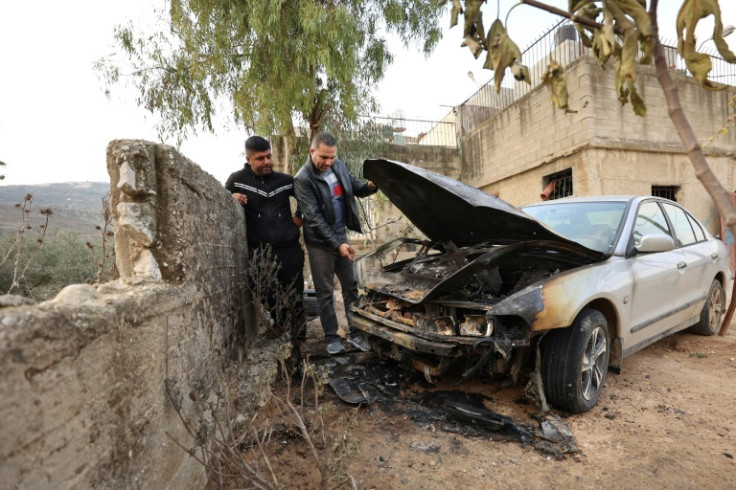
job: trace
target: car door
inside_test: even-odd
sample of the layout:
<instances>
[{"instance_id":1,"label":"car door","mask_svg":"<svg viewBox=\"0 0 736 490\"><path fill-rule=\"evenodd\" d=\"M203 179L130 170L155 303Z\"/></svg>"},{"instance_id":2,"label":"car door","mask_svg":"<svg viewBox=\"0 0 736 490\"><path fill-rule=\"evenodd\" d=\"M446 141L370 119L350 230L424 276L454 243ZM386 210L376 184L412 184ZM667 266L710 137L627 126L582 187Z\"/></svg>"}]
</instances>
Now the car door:
<instances>
[{"instance_id":1,"label":"car door","mask_svg":"<svg viewBox=\"0 0 736 490\"><path fill-rule=\"evenodd\" d=\"M699 224L681 208L673 204L663 202L662 206L667 216L672 228L676 246L683 257L678 266L677 296L681 298L682 306L687 308L685 311L687 319L696 320L701 310L712 282L716 274L717 247L706 240L706 236Z\"/></svg>"},{"instance_id":2,"label":"car door","mask_svg":"<svg viewBox=\"0 0 736 490\"><path fill-rule=\"evenodd\" d=\"M667 252L639 253L635 251L628 259L633 281L632 293L629 299L630 305L629 323L624 338L624 352L635 350L642 344L646 345L666 331L682 321L682 311L677 309L684 303L681 296L683 289L680 285L682 274L677 266L686 259L678 248ZM655 233L665 234L673 238L671 228L657 200L648 200L641 203L637 211L632 234L633 248L639 245L639 239L644 235Z\"/></svg>"}]
</instances>

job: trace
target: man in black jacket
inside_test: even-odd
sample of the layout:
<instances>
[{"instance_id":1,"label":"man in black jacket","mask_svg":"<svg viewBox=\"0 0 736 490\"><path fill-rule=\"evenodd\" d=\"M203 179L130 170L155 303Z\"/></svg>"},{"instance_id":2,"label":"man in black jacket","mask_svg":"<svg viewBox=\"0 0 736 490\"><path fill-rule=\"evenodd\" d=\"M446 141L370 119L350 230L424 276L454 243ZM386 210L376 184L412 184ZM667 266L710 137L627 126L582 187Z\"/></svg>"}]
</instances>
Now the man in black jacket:
<instances>
[{"instance_id":1,"label":"man in black jacket","mask_svg":"<svg viewBox=\"0 0 736 490\"><path fill-rule=\"evenodd\" d=\"M297 200L304 217L304 237L308 252L312 276L316 292L320 318L329 354L337 354L345 350L337 333L338 325L333 303L334 275L339 279L346 311L358 298L357 282L353 268L355 253L347 238L347 228L360 233L361 229L355 197L365 197L376 192L376 186L371 182L362 182L350 174L345 164L336 158L337 153L335 137L327 133L320 133L312 140L307 161L294 178L294 187Z\"/></svg>"},{"instance_id":2,"label":"man in black jacket","mask_svg":"<svg viewBox=\"0 0 736 490\"><path fill-rule=\"evenodd\" d=\"M273 162L269 141L259 136L252 136L245 141L246 159L244 168L231 174L225 185L235 199L244 207L246 218L246 232L249 249L257 254L252 255L263 257L267 245L272 248L274 257L279 265L277 280L286 292L293 286L293 293L296 297L296 327L294 331L298 339L303 339L305 332L305 325L303 307L303 295L304 283L303 276L304 254L299 242L301 221L299 211L292 217L290 197L294 197L293 177L287 174L273 171ZM266 305L272 310L276 307L282 308L289 305L276 305L275 292L269 291ZM276 324L268 334L275 335L282 333L283 325ZM272 311L275 320L279 320L277 312Z\"/></svg>"}]
</instances>

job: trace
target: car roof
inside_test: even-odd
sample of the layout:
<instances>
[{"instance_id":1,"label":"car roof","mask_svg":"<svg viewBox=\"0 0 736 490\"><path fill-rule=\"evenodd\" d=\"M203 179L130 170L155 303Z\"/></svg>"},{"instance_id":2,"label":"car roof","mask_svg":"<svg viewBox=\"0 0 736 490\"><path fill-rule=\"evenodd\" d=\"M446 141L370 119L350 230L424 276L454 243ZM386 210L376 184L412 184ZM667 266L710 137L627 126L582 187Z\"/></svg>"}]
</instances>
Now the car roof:
<instances>
[{"instance_id":1,"label":"car roof","mask_svg":"<svg viewBox=\"0 0 736 490\"><path fill-rule=\"evenodd\" d=\"M526 207L552 205L561 203L574 202L588 203L597 202L630 202L639 201L647 199L656 199L666 201L670 201L666 199L652 196L638 195L601 195L597 196L568 197L557 199L532 203L525 205L519 207L522 209Z\"/></svg>"},{"instance_id":2,"label":"car roof","mask_svg":"<svg viewBox=\"0 0 736 490\"><path fill-rule=\"evenodd\" d=\"M620 195L622 196L593 196L571 197L565 197L558 199L554 199L547 201L541 201L523 205L518 207L521 209L539 206L547 206L570 202L581 202L585 203L600 202L615 202L638 203L650 199L656 199L657 201L670 203L676 206L683 207L680 203L664 197L650 196Z\"/></svg>"}]
</instances>

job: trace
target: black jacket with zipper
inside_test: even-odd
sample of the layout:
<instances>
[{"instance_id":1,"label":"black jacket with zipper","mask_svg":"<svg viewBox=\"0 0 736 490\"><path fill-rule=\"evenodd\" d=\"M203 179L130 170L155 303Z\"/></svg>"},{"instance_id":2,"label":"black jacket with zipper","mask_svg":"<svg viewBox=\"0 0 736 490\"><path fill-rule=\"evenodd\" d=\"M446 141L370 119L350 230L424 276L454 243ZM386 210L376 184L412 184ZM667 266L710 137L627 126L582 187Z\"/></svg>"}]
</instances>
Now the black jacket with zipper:
<instances>
[{"instance_id":1,"label":"black jacket with zipper","mask_svg":"<svg viewBox=\"0 0 736 490\"><path fill-rule=\"evenodd\" d=\"M307 245L329 250L336 250L344 240L337 235L333 228L336 219L329 184L325 179L324 173L317 170L314 166L310 156L307 161L297 173L294 179L294 188L297 200L304 218L304 238ZM365 197L375 193L378 189L371 189L366 182L361 181L350 174L344 162L337 160L333 164L332 169L345 192L345 222L348 229L361 233L361 229L357 205L355 197Z\"/></svg>"},{"instance_id":2,"label":"black jacket with zipper","mask_svg":"<svg viewBox=\"0 0 736 490\"><path fill-rule=\"evenodd\" d=\"M225 186L231 193L240 193L247 196L247 203L244 207L246 218L246 231L249 248L256 248L266 243L274 247L281 247L290 246L298 243L300 234L299 229L293 222L289 196L294 196L293 183L293 176L284 173L276 172L261 176L256 175L247 162L243 169L231 174L227 180ZM297 209L297 217L301 214Z\"/></svg>"}]
</instances>

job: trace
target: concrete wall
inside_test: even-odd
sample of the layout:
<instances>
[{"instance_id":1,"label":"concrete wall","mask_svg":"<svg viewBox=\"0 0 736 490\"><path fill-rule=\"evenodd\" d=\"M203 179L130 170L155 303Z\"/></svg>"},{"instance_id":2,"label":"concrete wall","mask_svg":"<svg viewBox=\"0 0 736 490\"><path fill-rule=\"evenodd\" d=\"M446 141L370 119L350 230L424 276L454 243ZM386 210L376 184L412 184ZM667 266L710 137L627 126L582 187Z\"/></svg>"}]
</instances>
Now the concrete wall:
<instances>
[{"instance_id":1,"label":"concrete wall","mask_svg":"<svg viewBox=\"0 0 736 490\"><path fill-rule=\"evenodd\" d=\"M214 178L169 147L138 141L112 141L107 152L121 281L95 287L83 285L69 286L51 301L24 307L0 308L0 488L198 488L206 482L202 467L186 452L173 443L172 438L188 449L197 444L181 423L177 408L186 420L196 421L194 399L212 401L225 365L239 358L249 358L255 326L243 286L246 257L244 215L231 196ZM257 344L259 362L251 361L253 386L265 387L275 374L275 346ZM263 394L254 390L254 399Z\"/></svg>"},{"instance_id":2,"label":"concrete wall","mask_svg":"<svg viewBox=\"0 0 736 490\"><path fill-rule=\"evenodd\" d=\"M409 144L405 145L389 144L387 149L379 154L373 155L368 158L382 158L404 162L424 168L456 178L460 175L461 169L458 147L423 144ZM273 138L272 143L272 150L274 158L274 169L281 172L290 173L287 164L287 157L290 153L283 138ZM307 150L302 150L303 155L297 161L306 162ZM306 141L301 141L298 146L308 148ZM340 145L338 141L338 158L340 158Z\"/></svg>"},{"instance_id":3,"label":"concrete wall","mask_svg":"<svg viewBox=\"0 0 736 490\"><path fill-rule=\"evenodd\" d=\"M634 116L630 105L621 106L615 93L613 68L601 70L593 58L583 56L568 66L566 73L570 108L576 112L567 114L553 107L548 88L540 86L511 106L501 111L476 130L466 135L462 141L464 174L462 179L517 206L538 201L544 176L572 167L575 195L610 194L650 194L652 185L680 185L682 190L677 199L705 221L713 218L713 205L697 180L668 114L665 99L652 67L640 67L637 88L646 101L648 111L645 117ZM728 101L736 92L734 88L716 92L704 90L690 78L673 72L678 88L683 108L705 150L709 163L725 187L732 191L736 188L734 169L736 137L733 131L706 145L708 141L728 119Z\"/></svg>"},{"instance_id":4,"label":"concrete wall","mask_svg":"<svg viewBox=\"0 0 736 490\"><path fill-rule=\"evenodd\" d=\"M416 145L395 145L391 144L387 150L379 155L382 158L398 161L410 164L436 172L456 179L460 177L462 170L458 148L446 146Z\"/></svg>"}]
</instances>

